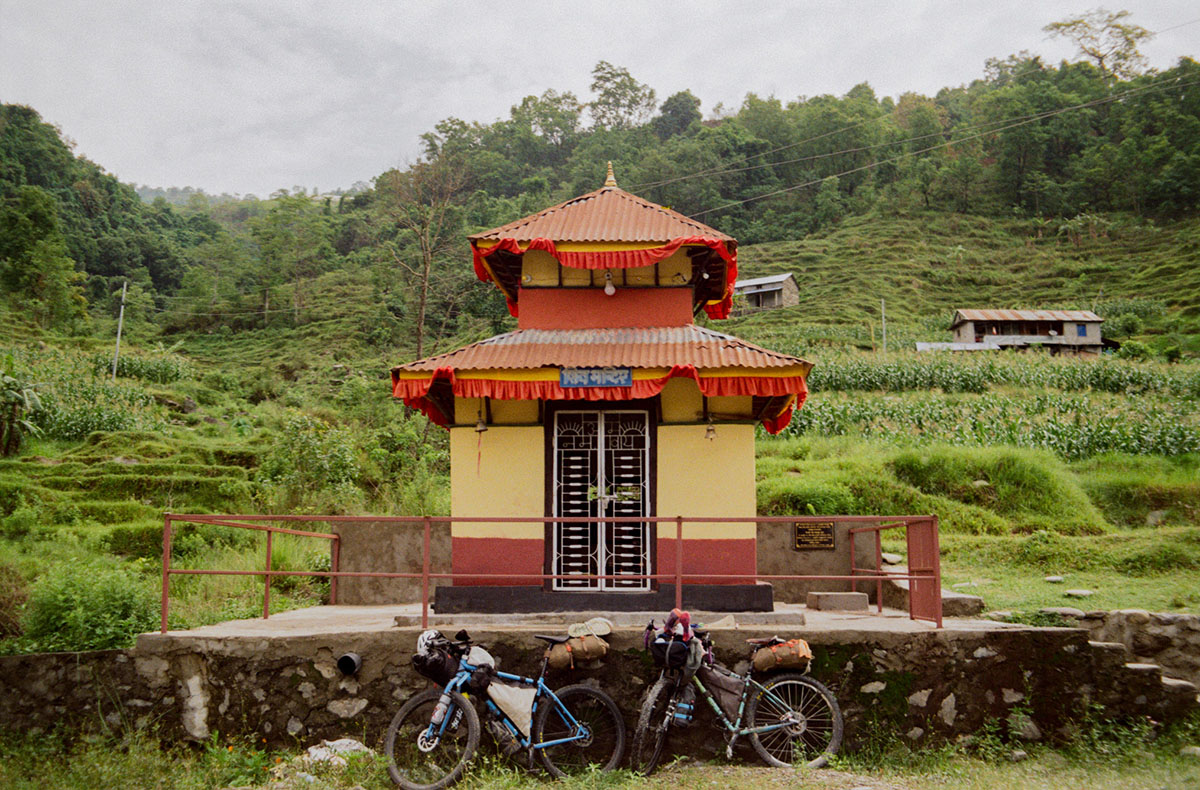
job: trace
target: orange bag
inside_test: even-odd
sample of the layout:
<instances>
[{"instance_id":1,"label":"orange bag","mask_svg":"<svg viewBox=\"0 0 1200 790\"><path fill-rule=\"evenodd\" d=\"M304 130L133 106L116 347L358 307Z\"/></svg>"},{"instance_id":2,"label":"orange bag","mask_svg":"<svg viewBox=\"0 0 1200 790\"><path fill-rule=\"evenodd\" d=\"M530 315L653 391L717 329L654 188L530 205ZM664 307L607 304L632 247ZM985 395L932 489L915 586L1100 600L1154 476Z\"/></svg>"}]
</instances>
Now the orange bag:
<instances>
[{"instance_id":1,"label":"orange bag","mask_svg":"<svg viewBox=\"0 0 1200 790\"><path fill-rule=\"evenodd\" d=\"M572 638L565 643L557 644L548 648L547 653L550 669L574 669L576 661L589 661L603 658L608 652L608 642L594 635L589 634L582 637Z\"/></svg>"},{"instance_id":2,"label":"orange bag","mask_svg":"<svg viewBox=\"0 0 1200 790\"><path fill-rule=\"evenodd\" d=\"M754 654L752 662L755 671L763 672L780 669L805 668L813 655L806 641L797 638L778 644L760 648Z\"/></svg>"}]
</instances>

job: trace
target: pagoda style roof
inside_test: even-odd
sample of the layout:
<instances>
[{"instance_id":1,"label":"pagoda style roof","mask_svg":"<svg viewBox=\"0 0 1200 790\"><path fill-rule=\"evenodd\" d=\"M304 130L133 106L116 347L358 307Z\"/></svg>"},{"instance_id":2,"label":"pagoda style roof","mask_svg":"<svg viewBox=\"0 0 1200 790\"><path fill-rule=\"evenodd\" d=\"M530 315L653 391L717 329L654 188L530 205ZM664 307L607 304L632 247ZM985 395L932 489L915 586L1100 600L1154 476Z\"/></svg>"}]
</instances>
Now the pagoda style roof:
<instances>
[{"instance_id":1,"label":"pagoda style roof","mask_svg":"<svg viewBox=\"0 0 1200 790\"><path fill-rule=\"evenodd\" d=\"M710 318L727 318L732 306L733 284L737 277L737 240L713 228L618 188L609 162L608 178L602 188L498 227L468 236L472 247L475 273L482 282L494 282L506 297L510 313L517 317L522 259L531 249L548 253L566 268L605 270L651 266L683 249L691 261L694 305L703 308Z\"/></svg>"},{"instance_id":2,"label":"pagoda style roof","mask_svg":"<svg viewBox=\"0 0 1200 790\"><path fill-rule=\"evenodd\" d=\"M698 368L793 369L805 376L813 365L800 358L765 349L735 337L696 325L675 327L574 329L566 330L521 329L488 338L462 348L394 368L393 373L427 371L450 367L457 371L488 369L524 369L573 366L651 368L689 365Z\"/></svg>"},{"instance_id":3,"label":"pagoda style roof","mask_svg":"<svg viewBox=\"0 0 1200 790\"><path fill-rule=\"evenodd\" d=\"M558 243L666 243L677 238L699 236L729 243L736 243L732 237L686 216L627 192L615 186L606 186L599 189L498 227L468 236L473 245L487 248L487 242L510 238L520 243L543 237Z\"/></svg>"},{"instance_id":4,"label":"pagoda style roof","mask_svg":"<svg viewBox=\"0 0 1200 790\"><path fill-rule=\"evenodd\" d=\"M486 339L459 349L392 368L393 396L428 415L437 425L451 424L454 398L620 401L655 397L671 378L692 378L704 396L751 396L753 412L771 434L782 430L807 397L806 378L813 365L803 359L764 349L740 339L693 324L681 327L576 329L566 330L522 329ZM580 374L596 384L567 384L563 378Z\"/></svg>"}]
</instances>

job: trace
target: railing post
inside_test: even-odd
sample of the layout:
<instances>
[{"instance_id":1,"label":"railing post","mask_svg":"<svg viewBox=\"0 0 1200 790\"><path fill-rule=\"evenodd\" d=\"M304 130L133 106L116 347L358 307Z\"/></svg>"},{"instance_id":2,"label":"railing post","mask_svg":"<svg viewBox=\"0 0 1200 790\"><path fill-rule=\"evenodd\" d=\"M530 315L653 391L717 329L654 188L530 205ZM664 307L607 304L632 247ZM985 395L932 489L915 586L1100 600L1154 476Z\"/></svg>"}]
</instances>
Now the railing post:
<instances>
[{"instance_id":1,"label":"railing post","mask_svg":"<svg viewBox=\"0 0 1200 790\"><path fill-rule=\"evenodd\" d=\"M682 536L683 526L683 516L676 516L675 588L675 608L682 609L682 588L683 540Z\"/></svg>"},{"instance_id":2,"label":"railing post","mask_svg":"<svg viewBox=\"0 0 1200 790\"><path fill-rule=\"evenodd\" d=\"M172 536L172 518L170 513L165 513L164 518L164 526L162 548L162 586L161 609L161 633L165 634L168 630L169 579Z\"/></svg>"},{"instance_id":3,"label":"railing post","mask_svg":"<svg viewBox=\"0 0 1200 790\"><path fill-rule=\"evenodd\" d=\"M264 588L263 619L269 619L270 587L271 579L270 572L272 568L272 547L273 529L269 529L266 533L266 558L265 569L267 572L264 576Z\"/></svg>"},{"instance_id":4,"label":"railing post","mask_svg":"<svg viewBox=\"0 0 1200 790\"><path fill-rule=\"evenodd\" d=\"M333 573L338 573L340 569L340 533L335 533L339 535L331 543L331 569ZM330 605L337 605L338 587L338 576L332 576L330 583Z\"/></svg>"},{"instance_id":5,"label":"railing post","mask_svg":"<svg viewBox=\"0 0 1200 790\"><path fill-rule=\"evenodd\" d=\"M882 615L883 607L882 592L883 588L882 579L882 557L881 538L882 530L875 530L876 556L876 565L875 567L877 579L877 612Z\"/></svg>"},{"instance_id":6,"label":"railing post","mask_svg":"<svg viewBox=\"0 0 1200 790\"><path fill-rule=\"evenodd\" d=\"M429 516L425 516L423 522L423 551L422 574L422 629L428 629L430 556L431 550L431 520Z\"/></svg>"},{"instance_id":7,"label":"railing post","mask_svg":"<svg viewBox=\"0 0 1200 790\"><path fill-rule=\"evenodd\" d=\"M938 516L934 513L931 517L931 522L934 571L934 599L936 603L936 622L939 629L943 627L940 562L940 549Z\"/></svg>"}]
</instances>

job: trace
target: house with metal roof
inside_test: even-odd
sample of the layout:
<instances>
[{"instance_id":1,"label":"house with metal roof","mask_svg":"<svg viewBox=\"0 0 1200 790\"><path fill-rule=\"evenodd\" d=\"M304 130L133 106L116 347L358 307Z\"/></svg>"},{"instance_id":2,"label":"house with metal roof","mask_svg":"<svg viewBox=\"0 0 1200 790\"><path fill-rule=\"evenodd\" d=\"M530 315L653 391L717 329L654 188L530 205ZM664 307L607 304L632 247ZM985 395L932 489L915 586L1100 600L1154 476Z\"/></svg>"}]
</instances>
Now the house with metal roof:
<instances>
[{"instance_id":1,"label":"house with metal roof","mask_svg":"<svg viewBox=\"0 0 1200 790\"><path fill-rule=\"evenodd\" d=\"M755 426L779 433L805 401L810 363L695 324L700 310L715 320L729 316L737 274L737 241L728 235L618 188L610 166L604 187L508 224L469 236L476 276L501 290L518 328L450 352L396 366L391 372L393 395L450 431L452 585L437 588L437 611L528 608L521 599L594 592L597 608L638 609L659 586L655 576L675 572L676 557L688 579L711 579L710 595L690 598L700 608L770 608L770 586L751 584L757 567L756 524L720 521L756 516ZM653 517L694 514L714 519L680 526L688 551L677 553L674 530L661 537ZM602 524L568 519L610 519ZM471 522L471 517L507 520Z\"/></svg>"},{"instance_id":2,"label":"house with metal roof","mask_svg":"<svg viewBox=\"0 0 1200 790\"><path fill-rule=\"evenodd\" d=\"M734 288L735 297L742 296L745 304L744 310L750 311L795 306L799 304L799 289L792 272L781 274L755 278L741 279L736 282Z\"/></svg>"},{"instance_id":3,"label":"house with metal roof","mask_svg":"<svg viewBox=\"0 0 1200 790\"><path fill-rule=\"evenodd\" d=\"M1103 346L1101 331L1102 318L1090 311L1076 310L1015 310L993 309L960 309L955 312L950 328L954 336L954 343L991 346L1002 349L1027 349L1033 347L1043 348L1054 354L1099 354Z\"/></svg>"}]
</instances>

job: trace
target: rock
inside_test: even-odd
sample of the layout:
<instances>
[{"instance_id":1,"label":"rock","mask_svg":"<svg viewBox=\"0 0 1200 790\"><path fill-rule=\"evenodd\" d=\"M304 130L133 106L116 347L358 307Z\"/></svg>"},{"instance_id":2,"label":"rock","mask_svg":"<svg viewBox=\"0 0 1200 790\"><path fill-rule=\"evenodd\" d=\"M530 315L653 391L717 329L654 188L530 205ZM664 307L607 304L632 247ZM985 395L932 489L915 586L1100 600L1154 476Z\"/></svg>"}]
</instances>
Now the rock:
<instances>
[{"instance_id":1,"label":"rock","mask_svg":"<svg viewBox=\"0 0 1200 790\"><path fill-rule=\"evenodd\" d=\"M1162 509L1150 511L1146 516L1145 521L1146 526L1151 527L1157 527L1164 521L1168 511Z\"/></svg>"},{"instance_id":2,"label":"rock","mask_svg":"<svg viewBox=\"0 0 1200 790\"><path fill-rule=\"evenodd\" d=\"M1086 615L1082 610L1071 607L1044 607L1038 611L1043 614L1053 614L1069 618L1082 618Z\"/></svg>"},{"instance_id":3,"label":"rock","mask_svg":"<svg viewBox=\"0 0 1200 790\"><path fill-rule=\"evenodd\" d=\"M1060 583L1064 582L1064 577L1060 575L1051 575L1045 577L1044 581L1048 583Z\"/></svg>"},{"instance_id":4,"label":"rock","mask_svg":"<svg viewBox=\"0 0 1200 790\"><path fill-rule=\"evenodd\" d=\"M977 586L975 582L962 582L951 585L951 589L957 589Z\"/></svg>"},{"instance_id":5,"label":"rock","mask_svg":"<svg viewBox=\"0 0 1200 790\"><path fill-rule=\"evenodd\" d=\"M977 479L972 482L972 486L976 488L984 488L990 485L989 481L982 479Z\"/></svg>"},{"instance_id":6,"label":"rock","mask_svg":"<svg viewBox=\"0 0 1200 790\"><path fill-rule=\"evenodd\" d=\"M302 757L302 761L308 765L317 764L324 764L339 767L345 767L347 763L345 755L357 753L371 754L371 750L359 741L349 738L344 738L333 741L324 741L320 744L310 747Z\"/></svg>"},{"instance_id":7,"label":"rock","mask_svg":"<svg viewBox=\"0 0 1200 790\"><path fill-rule=\"evenodd\" d=\"M986 647L979 647L972 654L975 659L980 659L993 657L997 655L996 651L990 649Z\"/></svg>"},{"instance_id":8,"label":"rock","mask_svg":"<svg viewBox=\"0 0 1200 790\"><path fill-rule=\"evenodd\" d=\"M1020 738L1027 741L1038 741L1042 739L1043 735L1036 723L1024 712L1016 711L1011 714L1008 718L1008 723L1010 731Z\"/></svg>"},{"instance_id":9,"label":"rock","mask_svg":"<svg viewBox=\"0 0 1200 790\"><path fill-rule=\"evenodd\" d=\"M914 727L906 733L906 737L910 740L914 741L920 738L924 735L924 730L919 727Z\"/></svg>"},{"instance_id":10,"label":"rock","mask_svg":"<svg viewBox=\"0 0 1200 790\"><path fill-rule=\"evenodd\" d=\"M985 614L984 617L991 620L1000 621L1006 621L1013 616L1013 612L1008 610L996 610Z\"/></svg>"},{"instance_id":11,"label":"rock","mask_svg":"<svg viewBox=\"0 0 1200 790\"><path fill-rule=\"evenodd\" d=\"M361 712L368 705L368 700L364 699L341 699L330 701L326 706L327 710L337 716L344 719L352 718Z\"/></svg>"},{"instance_id":12,"label":"rock","mask_svg":"<svg viewBox=\"0 0 1200 790\"><path fill-rule=\"evenodd\" d=\"M302 721L295 717L291 717L288 722L286 728L287 733L294 736L304 728Z\"/></svg>"},{"instance_id":13,"label":"rock","mask_svg":"<svg viewBox=\"0 0 1200 790\"><path fill-rule=\"evenodd\" d=\"M1010 752L1007 757L1011 762L1021 762L1028 758L1027 752L1023 750L1018 749Z\"/></svg>"},{"instance_id":14,"label":"rock","mask_svg":"<svg viewBox=\"0 0 1200 790\"><path fill-rule=\"evenodd\" d=\"M884 563L891 565L896 565L903 564L904 560L902 555L885 552L881 554L881 558Z\"/></svg>"},{"instance_id":15,"label":"rock","mask_svg":"<svg viewBox=\"0 0 1200 790\"><path fill-rule=\"evenodd\" d=\"M1071 589L1065 591L1064 595L1067 597L1082 598L1086 598L1094 595L1093 591L1085 589Z\"/></svg>"},{"instance_id":16,"label":"rock","mask_svg":"<svg viewBox=\"0 0 1200 790\"><path fill-rule=\"evenodd\" d=\"M184 413L190 413L195 411L199 408L197 404L190 396L185 398L180 406L180 410Z\"/></svg>"},{"instance_id":17,"label":"rock","mask_svg":"<svg viewBox=\"0 0 1200 790\"><path fill-rule=\"evenodd\" d=\"M941 703L938 714L947 726L952 726L956 717L956 701L955 696L952 692Z\"/></svg>"},{"instance_id":18,"label":"rock","mask_svg":"<svg viewBox=\"0 0 1200 790\"><path fill-rule=\"evenodd\" d=\"M863 685L860 689L860 691L865 694L876 694L882 691L886 688L886 683L879 681L874 681Z\"/></svg>"},{"instance_id":19,"label":"rock","mask_svg":"<svg viewBox=\"0 0 1200 790\"><path fill-rule=\"evenodd\" d=\"M1005 704L1014 704L1024 699L1024 694L1015 690L1007 688L1003 688L1002 691L1002 696Z\"/></svg>"},{"instance_id":20,"label":"rock","mask_svg":"<svg viewBox=\"0 0 1200 790\"><path fill-rule=\"evenodd\" d=\"M1181 748L1179 752L1180 756L1191 757L1200 759L1200 746L1196 745L1189 745Z\"/></svg>"},{"instance_id":21,"label":"rock","mask_svg":"<svg viewBox=\"0 0 1200 790\"><path fill-rule=\"evenodd\" d=\"M916 707L924 707L927 705L932 689L926 689L914 693L907 698L909 704Z\"/></svg>"}]
</instances>

